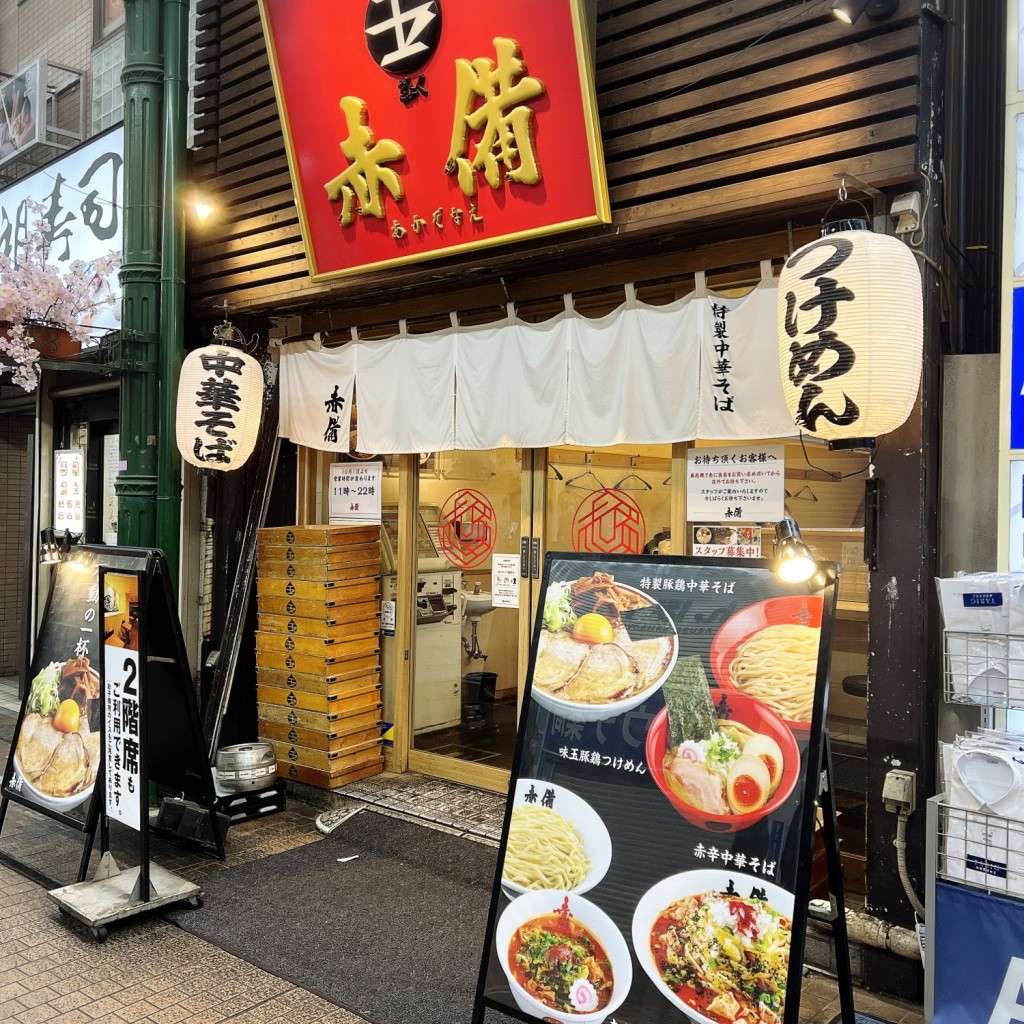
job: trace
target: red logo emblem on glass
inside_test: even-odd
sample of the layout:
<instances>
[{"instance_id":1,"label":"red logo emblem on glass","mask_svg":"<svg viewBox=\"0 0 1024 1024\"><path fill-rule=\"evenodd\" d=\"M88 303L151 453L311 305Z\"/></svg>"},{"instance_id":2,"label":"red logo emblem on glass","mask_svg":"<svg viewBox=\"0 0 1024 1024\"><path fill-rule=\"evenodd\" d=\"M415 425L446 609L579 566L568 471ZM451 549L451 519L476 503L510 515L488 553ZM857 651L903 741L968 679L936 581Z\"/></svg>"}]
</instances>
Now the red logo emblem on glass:
<instances>
[{"instance_id":1,"label":"red logo emblem on glass","mask_svg":"<svg viewBox=\"0 0 1024 1024\"><path fill-rule=\"evenodd\" d=\"M641 554L645 545L646 526L642 511L635 501L622 492L614 489L601 489L593 492L583 499L575 512L572 525L573 549L578 552Z\"/></svg>"},{"instance_id":2,"label":"red logo emblem on glass","mask_svg":"<svg viewBox=\"0 0 1024 1024\"><path fill-rule=\"evenodd\" d=\"M482 492L467 488L454 492L445 503L442 509L438 532L440 549L454 565L464 570L477 567L490 557L495 547L497 528L496 514L493 506Z\"/></svg>"}]
</instances>

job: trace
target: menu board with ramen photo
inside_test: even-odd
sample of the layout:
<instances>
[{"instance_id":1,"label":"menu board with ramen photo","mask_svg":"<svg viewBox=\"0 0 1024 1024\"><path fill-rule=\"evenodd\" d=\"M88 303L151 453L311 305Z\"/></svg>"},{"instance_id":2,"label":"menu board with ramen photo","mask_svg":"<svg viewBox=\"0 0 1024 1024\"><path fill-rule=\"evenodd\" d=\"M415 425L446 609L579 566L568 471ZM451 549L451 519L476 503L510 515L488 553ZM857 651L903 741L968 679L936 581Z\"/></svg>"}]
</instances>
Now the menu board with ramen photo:
<instances>
[{"instance_id":1,"label":"menu board with ramen photo","mask_svg":"<svg viewBox=\"0 0 1024 1024\"><path fill-rule=\"evenodd\" d=\"M796 1024L835 597L836 566L825 563L808 583L784 583L765 560L554 553L547 555L473 1022L481 1024L488 1006L524 1021L607 1024Z\"/></svg>"}]
</instances>

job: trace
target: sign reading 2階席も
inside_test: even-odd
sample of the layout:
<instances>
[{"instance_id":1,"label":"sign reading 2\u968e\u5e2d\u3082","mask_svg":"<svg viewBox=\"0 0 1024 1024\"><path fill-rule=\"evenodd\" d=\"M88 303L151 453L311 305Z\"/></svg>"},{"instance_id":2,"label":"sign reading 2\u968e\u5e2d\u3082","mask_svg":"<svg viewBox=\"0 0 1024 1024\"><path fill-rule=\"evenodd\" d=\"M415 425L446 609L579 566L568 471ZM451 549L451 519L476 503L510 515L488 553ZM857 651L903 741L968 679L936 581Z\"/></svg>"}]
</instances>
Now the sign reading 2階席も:
<instances>
[{"instance_id":1,"label":"sign reading 2\u968e\u5e2d\u3082","mask_svg":"<svg viewBox=\"0 0 1024 1024\"><path fill-rule=\"evenodd\" d=\"M499 0L483 5L467 0L362 0L341 4L333 0L259 0L311 276L319 280L611 220L582 0Z\"/></svg>"},{"instance_id":2,"label":"sign reading 2\u968e\u5e2d\u3082","mask_svg":"<svg viewBox=\"0 0 1024 1024\"><path fill-rule=\"evenodd\" d=\"M835 596L835 566L827 565L807 584L784 583L766 561L548 554L473 1021L480 1024L486 1007L499 1008L521 1020L620 1024L736 1024L796 1024Z\"/></svg>"}]
</instances>

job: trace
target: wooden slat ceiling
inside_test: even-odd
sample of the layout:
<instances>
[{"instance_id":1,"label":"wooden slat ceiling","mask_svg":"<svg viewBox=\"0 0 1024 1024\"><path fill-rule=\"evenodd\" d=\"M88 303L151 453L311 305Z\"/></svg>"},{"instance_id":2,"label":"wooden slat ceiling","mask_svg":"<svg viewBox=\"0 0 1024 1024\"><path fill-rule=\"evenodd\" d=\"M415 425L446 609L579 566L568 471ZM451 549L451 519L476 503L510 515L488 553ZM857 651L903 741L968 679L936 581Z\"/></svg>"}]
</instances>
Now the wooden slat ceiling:
<instances>
[{"instance_id":1,"label":"wooden slat ceiling","mask_svg":"<svg viewBox=\"0 0 1024 1024\"><path fill-rule=\"evenodd\" d=\"M778 231L789 223L812 224L833 200L842 173L881 189L916 180L920 62L920 0L904 0L893 17L880 24L865 18L850 28L831 17L829 0L598 0L597 92L613 216L613 224L457 259L431 261L314 286L309 280L257 6L254 0L199 0L199 78L196 94L198 136L190 173L222 206L219 221L192 236L189 290L193 314L202 316L227 301L232 309L281 313L294 309L359 307L370 285L379 300L425 295L439 287L497 280L512 298L517 282L575 265L592 267L595 241L617 267L648 255Z\"/></svg>"}]
</instances>

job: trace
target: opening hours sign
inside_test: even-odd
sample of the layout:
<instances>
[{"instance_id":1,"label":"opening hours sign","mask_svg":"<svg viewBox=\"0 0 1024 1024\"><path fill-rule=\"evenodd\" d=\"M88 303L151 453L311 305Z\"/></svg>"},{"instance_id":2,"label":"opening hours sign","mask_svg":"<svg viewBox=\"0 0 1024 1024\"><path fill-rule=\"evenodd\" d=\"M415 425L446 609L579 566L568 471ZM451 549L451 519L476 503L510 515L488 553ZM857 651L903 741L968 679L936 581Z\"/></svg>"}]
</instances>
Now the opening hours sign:
<instances>
[{"instance_id":1,"label":"opening hours sign","mask_svg":"<svg viewBox=\"0 0 1024 1024\"><path fill-rule=\"evenodd\" d=\"M259 0L311 276L321 280L608 221L610 215L584 15L580 0L498 0L485 6L465 0L360 0L343 6L329 0Z\"/></svg>"}]
</instances>

